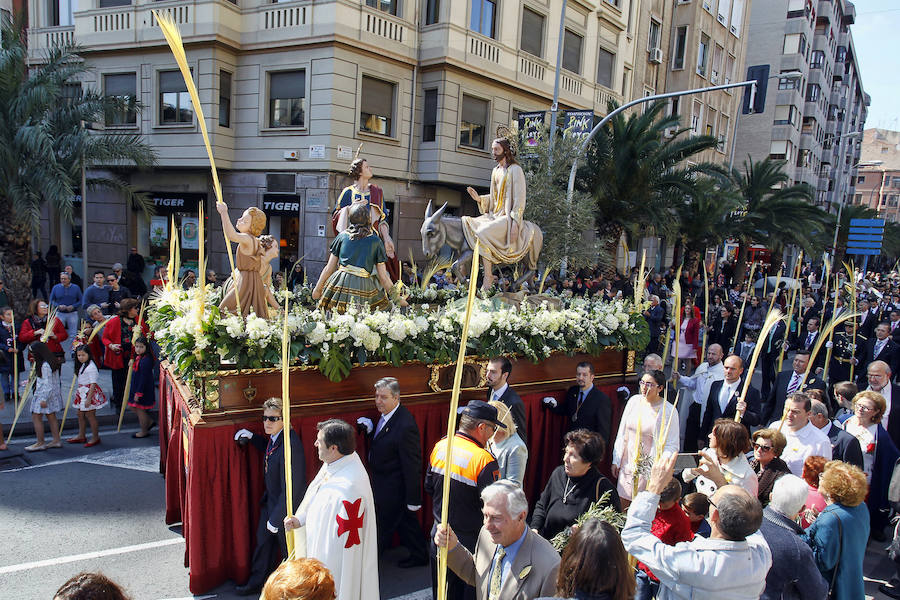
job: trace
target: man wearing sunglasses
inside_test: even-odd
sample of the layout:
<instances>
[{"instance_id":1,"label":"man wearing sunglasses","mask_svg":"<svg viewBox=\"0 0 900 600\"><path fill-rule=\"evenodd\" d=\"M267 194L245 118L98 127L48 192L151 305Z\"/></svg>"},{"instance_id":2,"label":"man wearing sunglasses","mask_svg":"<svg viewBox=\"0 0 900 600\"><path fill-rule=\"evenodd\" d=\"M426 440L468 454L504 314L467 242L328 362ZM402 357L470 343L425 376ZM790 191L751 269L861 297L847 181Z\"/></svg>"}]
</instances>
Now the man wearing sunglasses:
<instances>
[{"instance_id":1,"label":"man wearing sunglasses","mask_svg":"<svg viewBox=\"0 0 900 600\"><path fill-rule=\"evenodd\" d=\"M265 491L260 501L260 512L256 534L257 543L252 556L250 576L245 584L236 588L238 595L257 595L268 577L287 555L287 547L283 524L287 512L286 503L285 471L282 411L283 406L281 398L270 398L263 403L263 425L264 435L255 434L247 429L238 430L233 438L241 445L251 444L264 454L264 473ZM296 501L303 497L306 487L305 456L300 438L292 428L288 427L291 443L291 465L293 497Z\"/></svg>"}]
</instances>

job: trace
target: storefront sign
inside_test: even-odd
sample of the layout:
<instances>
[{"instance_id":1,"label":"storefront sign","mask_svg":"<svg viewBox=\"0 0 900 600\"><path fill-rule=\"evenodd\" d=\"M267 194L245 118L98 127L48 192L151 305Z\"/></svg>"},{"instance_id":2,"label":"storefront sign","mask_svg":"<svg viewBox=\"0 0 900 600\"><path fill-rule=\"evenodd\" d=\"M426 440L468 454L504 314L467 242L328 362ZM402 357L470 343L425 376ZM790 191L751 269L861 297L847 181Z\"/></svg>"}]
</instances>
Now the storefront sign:
<instances>
[{"instance_id":1,"label":"storefront sign","mask_svg":"<svg viewBox=\"0 0 900 600\"><path fill-rule=\"evenodd\" d=\"M538 145L543 130L545 118L545 112L520 113L518 119L518 129L522 134L523 140L523 147L521 150L521 155L526 158L534 156L530 149Z\"/></svg>"},{"instance_id":2,"label":"storefront sign","mask_svg":"<svg viewBox=\"0 0 900 600\"><path fill-rule=\"evenodd\" d=\"M564 130L566 134L577 138L582 139L588 136L593 127L594 113L589 111L566 111L564 114Z\"/></svg>"},{"instance_id":3,"label":"storefront sign","mask_svg":"<svg viewBox=\"0 0 900 600\"><path fill-rule=\"evenodd\" d=\"M169 231L168 233L169 221L166 216L155 215L150 217L149 240L151 246L162 247L167 247L168 243Z\"/></svg>"},{"instance_id":4,"label":"storefront sign","mask_svg":"<svg viewBox=\"0 0 900 600\"><path fill-rule=\"evenodd\" d=\"M199 250L199 218L195 217L182 217L181 222L181 247L186 250Z\"/></svg>"},{"instance_id":5,"label":"storefront sign","mask_svg":"<svg viewBox=\"0 0 900 600\"><path fill-rule=\"evenodd\" d=\"M283 215L293 217L298 217L300 212L300 202L298 196L288 195L265 195L263 202L263 211L268 215Z\"/></svg>"},{"instance_id":6,"label":"storefront sign","mask_svg":"<svg viewBox=\"0 0 900 600\"><path fill-rule=\"evenodd\" d=\"M200 193L159 192L153 191L145 192L151 197L155 208L158 214L168 214L176 212L183 213L196 213L199 209L199 203L206 200L206 194Z\"/></svg>"}]
</instances>

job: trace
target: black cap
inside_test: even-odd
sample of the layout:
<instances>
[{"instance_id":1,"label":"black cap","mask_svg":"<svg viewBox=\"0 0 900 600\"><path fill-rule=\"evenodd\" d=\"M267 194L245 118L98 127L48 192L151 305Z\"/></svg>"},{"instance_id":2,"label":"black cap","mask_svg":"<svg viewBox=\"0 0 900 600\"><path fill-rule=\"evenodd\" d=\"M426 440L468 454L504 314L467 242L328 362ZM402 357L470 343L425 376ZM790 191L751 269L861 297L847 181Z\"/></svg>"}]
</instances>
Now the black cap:
<instances>
[{"instance_id":1,"label":"black cap","mask_svg":"<svg viewBox=\"0 0 900 600\"><path fill-rule=\"evenodd\" d=\"M498 420L498 412L496 408L485 401L479 400L472 400L462 409L462 413L476 419L488 421L506 430L506 426Z\"/></svg>"}]
</instances>

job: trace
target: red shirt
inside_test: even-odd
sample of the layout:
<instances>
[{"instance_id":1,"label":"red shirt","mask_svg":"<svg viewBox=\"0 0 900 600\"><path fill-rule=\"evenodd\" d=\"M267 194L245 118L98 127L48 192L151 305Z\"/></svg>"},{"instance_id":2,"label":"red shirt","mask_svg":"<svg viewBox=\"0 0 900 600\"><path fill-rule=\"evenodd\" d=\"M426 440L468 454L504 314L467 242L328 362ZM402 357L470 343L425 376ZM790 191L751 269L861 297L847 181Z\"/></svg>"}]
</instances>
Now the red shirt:
<instances>
[{"instance_id":1,"label":"red shirt","mask_svg":"<svg viewBox=\"0 0 900 600\"><path fill-rule=\"evenodd\" d=\"M664 510L658 509L651 526L651 533L667 545L673 546L680 542L691 541L694 537L690 521L677 502L671 508ZM639 562L638 567L643 571L654 581L659 581L644 564Z\"/></svg>"}]
</instances>

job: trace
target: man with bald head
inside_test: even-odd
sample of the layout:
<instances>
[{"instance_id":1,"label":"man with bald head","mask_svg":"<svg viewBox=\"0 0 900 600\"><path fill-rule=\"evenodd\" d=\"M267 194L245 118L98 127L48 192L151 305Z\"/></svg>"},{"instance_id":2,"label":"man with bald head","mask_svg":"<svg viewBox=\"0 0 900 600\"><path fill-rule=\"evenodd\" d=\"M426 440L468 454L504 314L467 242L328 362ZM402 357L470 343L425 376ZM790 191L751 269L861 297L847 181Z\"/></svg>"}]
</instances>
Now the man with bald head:
<instances>
[{"instance_id":1,"label":"man with bald head","mask_svg":"<svg viewBox=\"0 0 900 600\"><path fill-rule=\"evenodd\" d=\"M691 598L695 600L758 600L765 587L766 576L772 564L770 549L758 531L763 517L762 507L757 499L739 486L728 485L718 488L711 498L708 519L711 529L710 538L697 537L692 541L669 546L652 534L651 526L657 511L660 495L672 479L676 456L672 454L655 461L646 490L638 494L629 508L626 522L621 537L627 551L650 569L660 582L657 600L672 600L678 598Z\"/></svg>"},{"instance_id":2,"label":"man with bald head","mask_svg":"<svg viewBox=\"0 0 900 600\"><path fill-rule=\"evenodd\" d=\"M876 360L868 364L867 370L868 390L879 392L885 398L886 408L881 420L881 424L889 434L896 445L900 446L900 416L896 415L891 418L893 398L900 401L900 385L891 383L892 369L886 361Z\"/></svg>"},{"instance_id":3,"label":"man with bald head","mask_svg":"<svg viewBox=\"0 0 900 600\"><path fill-rule=\"evenodd\" d=\"M739 356L731 354L723 362L724 378L720 381L714 382L710 387L705 410L699 427L698 448L705 447L716 420L720 418L734 419L737 412L741 414L741 423L749 430L749 426L755 426L761 424L761 403L759 391L750 385L745 398L741 399L745 377L743 361Z\"/></svg>"},{"instance_id":4,"label":"man with bald head","mask_svg":"<svg viewBox=\"0 0 900 600\"><path fill-rule=\"evenodd\" d=\"M710 389L715 382L723 380L725 376L722 362L723 350L720 344L713 343L707 348L706 361L700 364L692 376L683 376L676 372L672 376L676 387L685 390L679 402L680 433L683 446L685 452L692 452L697 450L696 441L699 437L699 427L702 422Z\"/></svg>"}]
</instances>

